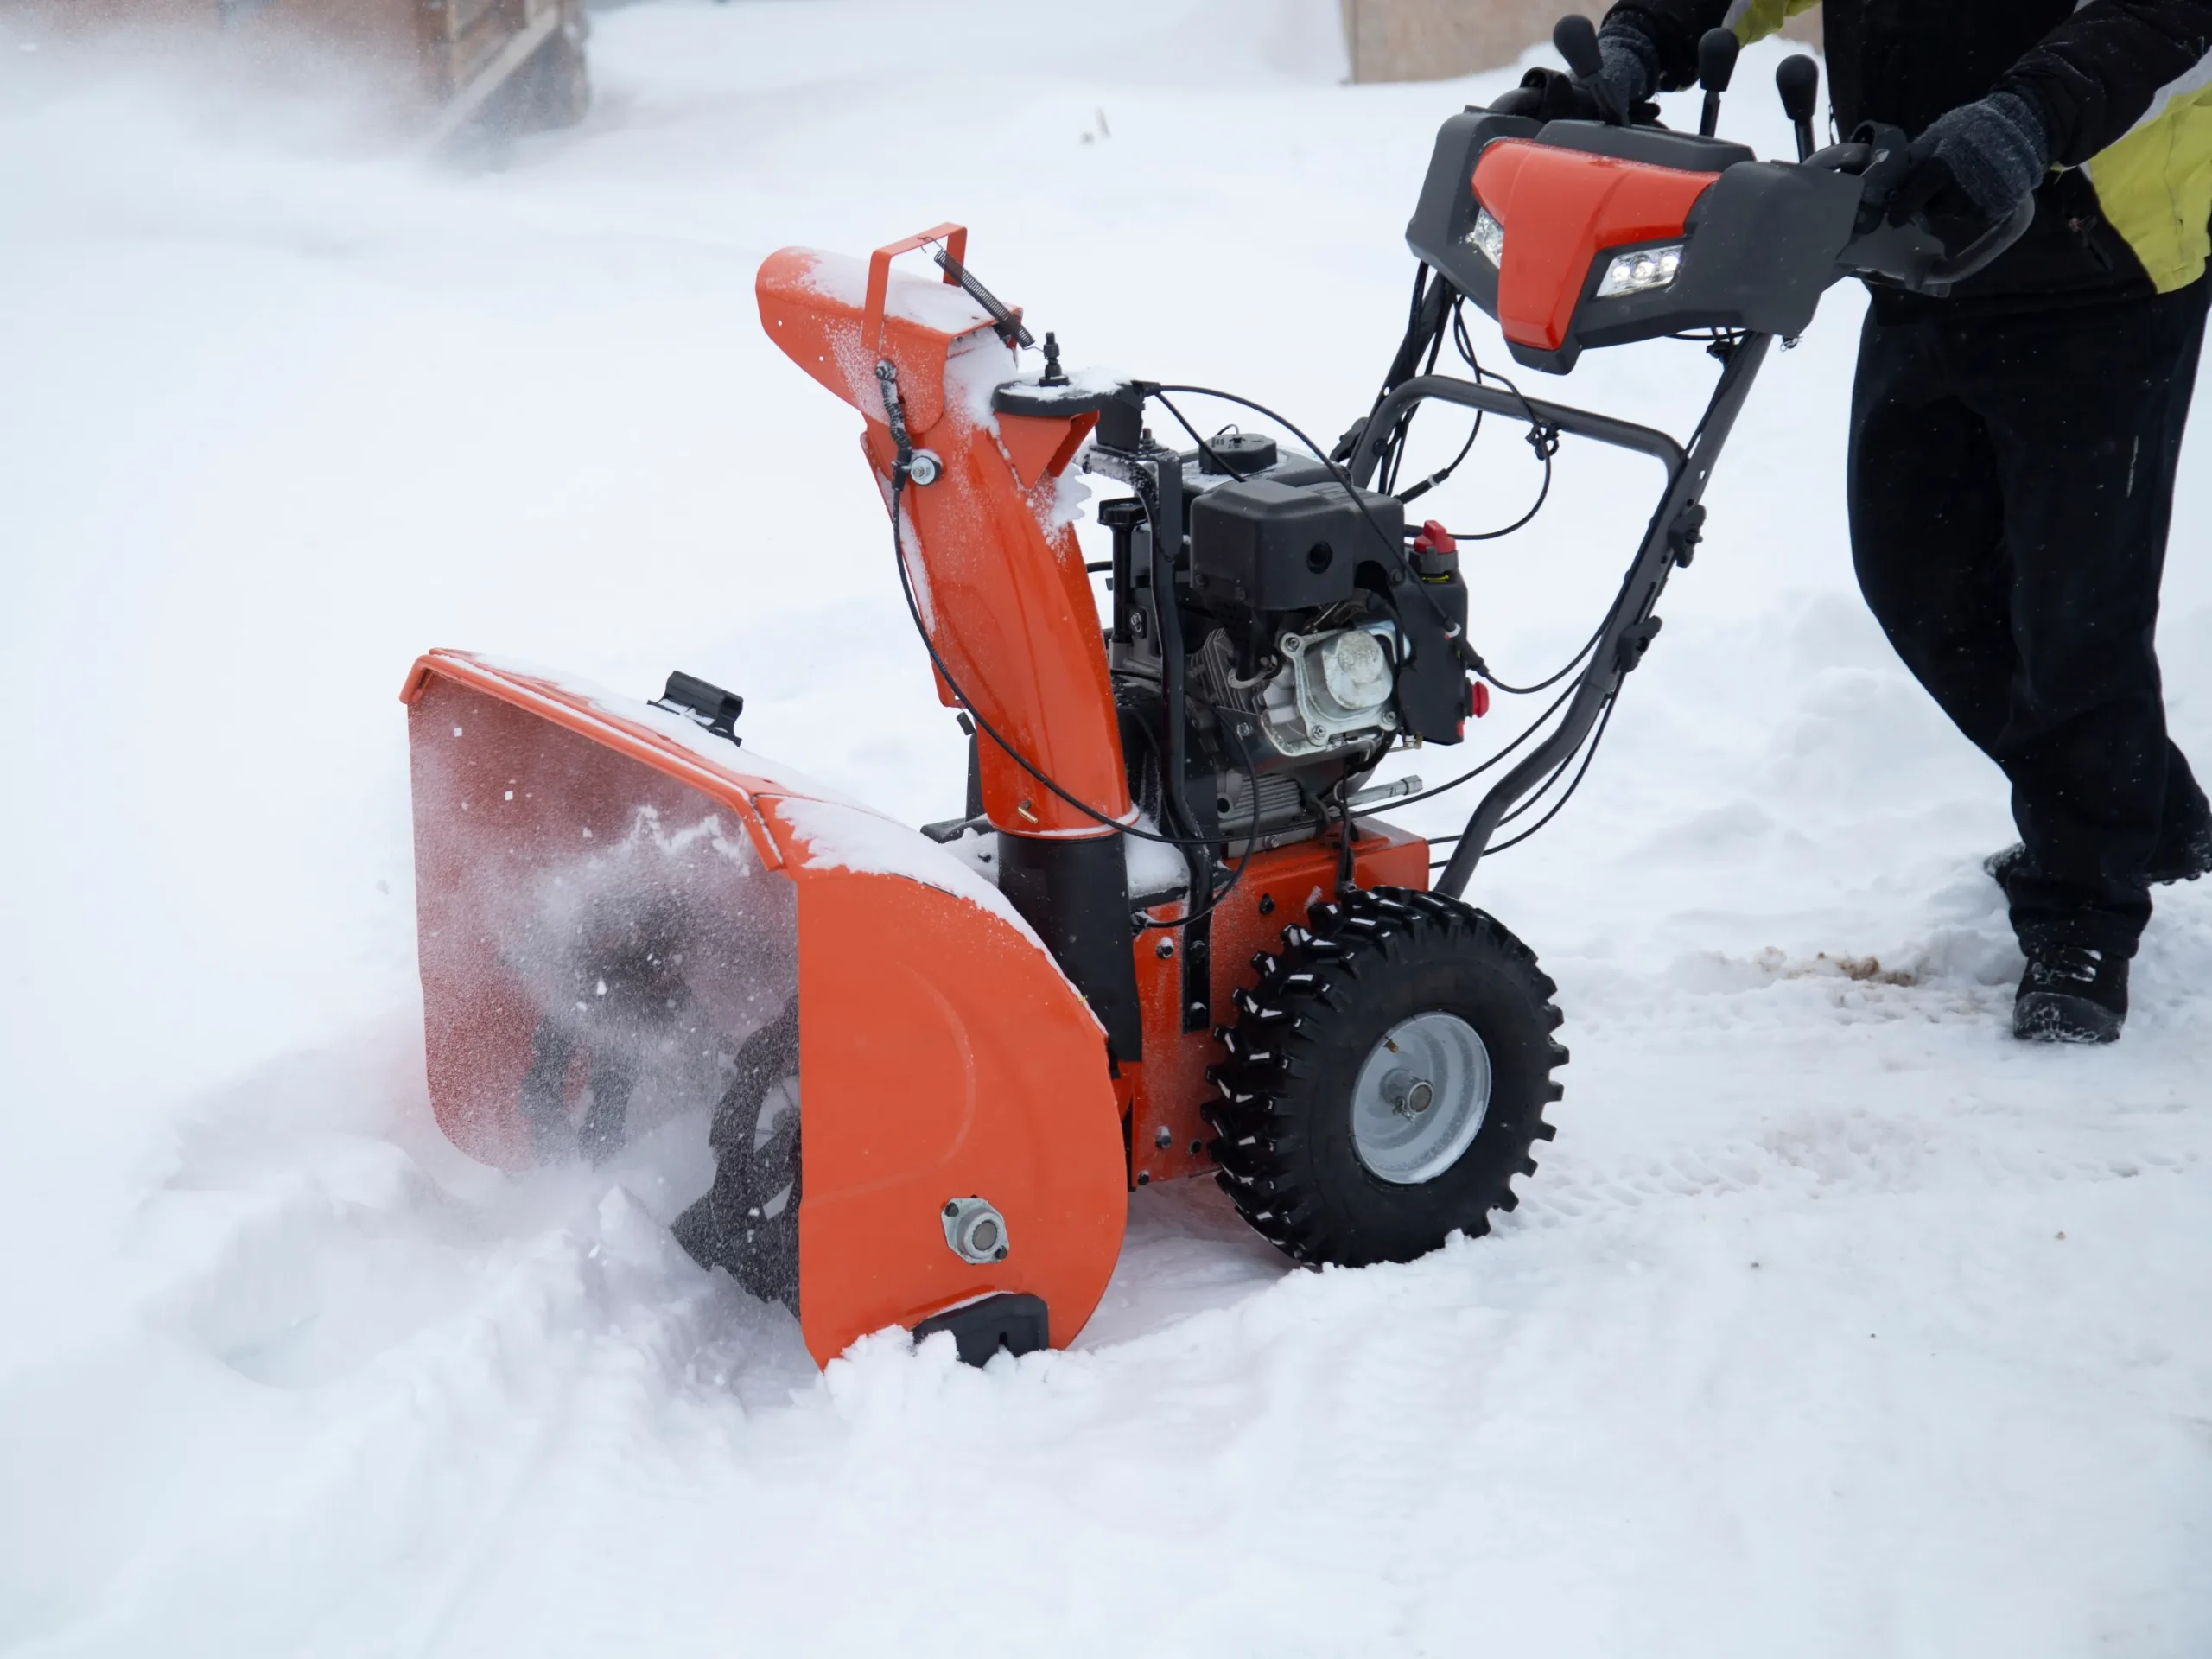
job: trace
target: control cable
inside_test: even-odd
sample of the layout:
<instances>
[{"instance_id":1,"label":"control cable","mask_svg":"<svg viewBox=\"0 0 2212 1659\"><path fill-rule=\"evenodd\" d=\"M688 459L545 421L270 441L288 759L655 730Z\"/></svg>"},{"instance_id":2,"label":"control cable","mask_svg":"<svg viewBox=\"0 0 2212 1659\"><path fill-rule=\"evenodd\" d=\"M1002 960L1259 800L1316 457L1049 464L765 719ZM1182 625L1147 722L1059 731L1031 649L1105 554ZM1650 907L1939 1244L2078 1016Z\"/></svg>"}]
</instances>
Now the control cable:
<instances>
[{"instance_id":1,"label":"control cable","mask_svg":"<svg viewBox=\"0 0 2212 1659\"><path fill-rule=\"evenodd\" d=\"M1567 787L1535 823L1505 841L1484 849L1484 857L1491 856L1524 842L1551 822L1563 809L1579 788L1601 743L1617 702L1618 694L1608 697L1589 742L1582 748L1581 761ZM1530 808L1566 770L1566 761L1520 806L1501 821L1509 822ZM1464 832L1446 836L1427 838L1432 845L1451 844L1464 838ZM1450 861L1432 861L1431 869Z\"/></svg>"},{"instance_id":2,"label":"control cable","mask_svg":"<svg viewBox=\"0 0 2212 1659\"><path fill-rule=\"evenodd\" d=\"M1184 837L1158 834L1113 818L1079 799L1056 782L1001 735L976 707L940 655L921 614L907 568L900 522L906 480L894 471L892 501L894 553L902 594L918 636L938 672L979 729L1029 774L1062 801L1112 833L1169 846L1210 849L1220 844L1222 837ZM1253 794L1252 821L1243 856L1231 869L1229 882L1210 896L1207 905L1188 915L1161 920L1147 918L1142 928L1184 926L1205 918L1227 899L1241 880L1257 842L1262 813L1257 770L1232 721L1218 722L1236 748Z\"/></svg>"},{"instance_id":3,"label":"control cable","mask_svg":"<svg viewBox=\"0 0 2212 1659\"><path fill-rule=\"evenodd\" d=\"M891 429L899 453L892 474L891 515L895 563L902 594L918 637L937 671L980 730L1049 791L1112 833L1173 846L1211 849L1221 838L1183 837L1160 835L1112 818L1072 795L1008 742L975 706L940 654L921 613L908 569L903 535L904 497L913 454L892 366L887 362L879 366ZM1147 918L1141 927L1184 926L1209 916L1237 887L1256 846L1262 814L1259 777L1246 747L1230 721L1219 721L1242 760L1252 794L1252 820L1243 855L1231 870L1229 882L1216 893L1209 878L1208 903L1188 915L1161 921Z\"/></svg>"},{"instance_id":4,"label":"control cable","mask_svg":"<svg viewBox=\"0 0 2212 1659\"><path fill-rule=\"evenodd\" d=\"M1403 545L1393 541L1340 464L1287 417L1261 404L1236 393L1199 385L1139 383L1148 396L1160 403L1217 466L1231 477L1236 476L1166 395L1171 392L1211 397L1243 407L1280 425L1326 467L1383 546L1389 548L1408 579L1431 608L1458 656L1478 676L1507 695L1529 695L1548 688L1573 669L1590 647L1552 676L1531 687L1515 686L1497 677L1479 652L1465 639L1464 628L1446 615L1441 607L1409 568ZM1486 371L1480 371L1505 385L1521 402L1532 427L1531 440L1544 439L1537 448L1545 459L1548 493L1550 461L1548 451L1556 448L1557 431L1541 424L1516 385ZM1534 516L1535 509L1505 531L1475 536L1469 539L1493 538L1518 528ZM1609 613L1599 632L1612 620Z\"/></svg>"},{"instance_id":5,"label":"control cable","mask_svg":"<svg viewBox=\"0 0 2212 1659\"><path fill-rule=\"evenodd\" d=\"M904 497L913 454L892 366L887 363L878 365L886 396L887 414L899 454L893 471L890 504L895 564L902 594L911 618L934 667L983 734L1054 797L1111 833L1177 848L1212 849L1222 838L1172 836L1147 830L1107 815L1070 792L1016 748L977 710L938 651L921 612L909 571L903 533ZM1376 534L1404 567L1407 563L1403 547L1394 543L1342 467L1293 422L1263 404L1235 393L1197 385L1143 385L1140 390L1160 404L1225 474L1236 476L1167 396L1169 392L1208 397L1236 404L1280 425L1326 467ZM1262 819L1257 771L1243 742L1231 730L1234 721L1217 722L1236 746L1253 795L1253 817L1244 851L1222 889L1210 893L1208 904L1188 915L1162 923L1147 918L1143 926L1182 926L1204 918L1225 901L1241 880L1257 843L1259 826ZM1611 621L1618 597L1590 640L1560 670L1533 687L1514 687L1497 679L1431 595L1417 586L1459 653L1484 679L1510 695L1530 695L1554 685L1586 660ZM1456 302L1452 315L1462 353L1478 374L1497 379L1522 401L1532 428L1530 440L1546 462L1546 481L1535 508L1506 531L1471 536L1466 539L1486 539L1507 533L1532 518L1549 490L1550 450L1556 448L1557 434L1537 420L1516 385L1475 365ZM1453 790L1498 763L1536 731L1582 683L1580 677L1504 748L1453 781L1392 804L1385 810L1394 811ZM1547 823L1579 785L1583 772L1580 770L1567 791L1537 824L1493 851L1515 844ZM1560 775L1556 771L1525 804L1532 805ZM1610 697L1596 733L1601 737L1612 707ZM1583 771L1596 750L1595 739L1584 751ZM1459 459L1471 448L1476 433L1471 431ZM1456 459L1446 475L1459 463Z\"/></svg>"},{"instance_id":6,"label":"control cable","mask_svg":"<svg viewBox=\"0 0 2212 1659\"><path fill-rule=\"evenodd\" d=\"M884 395L887 423L897 447L897 461L892 471L890 509L895 563L902 594L917 632L934 667L981 731L1039 784L1070 807L1112 832L1171 846L1211 848L1218 838L1175 836L1147 831L1106 814L1071 793L1008 741L977 709L944 661L921 613L908 569L903 536L904 497L914 454L893 365L887 361L878 365L878 376Z\"/></svg>"}]
</instances>

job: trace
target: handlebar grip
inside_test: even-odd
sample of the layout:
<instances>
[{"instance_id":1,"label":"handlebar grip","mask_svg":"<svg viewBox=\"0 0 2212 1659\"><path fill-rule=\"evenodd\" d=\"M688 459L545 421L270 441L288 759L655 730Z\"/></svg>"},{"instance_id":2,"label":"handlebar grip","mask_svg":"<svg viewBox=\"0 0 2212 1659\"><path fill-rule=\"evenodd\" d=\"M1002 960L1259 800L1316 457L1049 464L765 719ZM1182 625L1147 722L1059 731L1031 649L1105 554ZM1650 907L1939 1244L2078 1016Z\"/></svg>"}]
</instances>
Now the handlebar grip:
<instances>
[{"instance_id":1,"label":"handlebar grip","mask_svg":"<svg viewBox=\"0 0 2212 1659\"><path fill-rule=\"evenodd\" d=\"M2032 195L2023 199L2007 219L1994 226L1955 255L1937 261L1923 277L1923 285L1942 284L1944 288L1971 276L1988 266L2026 232L2035 215L2035 206Z\"/></svg>"},{"instance_id":2,"label":"handlebar grip","mask_svg":"<svg viewBox=\"0 0 2212 1659\"><path fill-rule=\"evenodd\" d=\"M1881 221L1847 242L1837 257L1837 275L1884 278L1910 291L1941 297L1954 285L1983 270L2024 232L2034 217L2033 199L2023 201L2006 219L1993 226L1956 253L1948 253L1924 226L1914 221L1894 225Z\"/></svg>"},{"instance_id":3,"label":"handlebar grip","mask_svg":"<svg viewBox=\"0 0 2212 1659\"><path fill-rule=\"evenodd\" d=\"M1856 175L1863 173L1872 158L1871 146L1860 142L1845 142L1814 151L1804 158L1804 164L1815 169Z\"/></svg>"},{"instance_id":4,"label":"handlebar grip","mask_svg":"<svg viewBox=\"0 0 2212 1659\"><path fill-rule=\"evenodd\" d=\"M1837 254L1837 274L1884 278L1910 291L1942 296L1954 285L1982 271L2027 231L2036 213L2034 196L2023 199L2005 218L1955 252L1945 248L1926 225L1915 219L1890 224L1885 212L1911 167L1911 148L1903 131L1893 125L1862 122L1847 143L1821 153L1818 161L1834 164L1838 171L1858 170L1862 191L1858 230Z\"/></svg>"}]
</instances>

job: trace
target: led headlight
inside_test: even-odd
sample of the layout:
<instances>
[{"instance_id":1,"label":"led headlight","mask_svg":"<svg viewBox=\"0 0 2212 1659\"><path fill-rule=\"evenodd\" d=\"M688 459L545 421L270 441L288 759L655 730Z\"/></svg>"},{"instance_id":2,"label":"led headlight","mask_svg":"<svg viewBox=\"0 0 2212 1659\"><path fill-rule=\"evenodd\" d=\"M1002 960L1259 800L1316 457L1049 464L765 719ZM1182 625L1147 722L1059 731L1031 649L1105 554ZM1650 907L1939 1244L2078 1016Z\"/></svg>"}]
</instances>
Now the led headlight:
<instances>
[{"instance_id":1,"label":"led headlight","mask_svg":"<svg viewBox=\"0 0 2212 1659\"><path fill-rule=\"evenodd\" d=\"M1496 267L1502 268L1504 232L1501 225L1486 208L1480 208L1475 224L1465 238L1465 242L1478 250Z\"/></svg>"},{"instance_id":2,"label":"led headlight","mask_svg":"<svg viewBox=\"0 0 2212 1659\"><path fill-rule=\"evenodd\" d=\"M1612 257L1597 291L1597 297L1606 298L1642 293L1669 285L1675 278L1683 252L1683 245L1677 244L1622 253Z\"/></svg>"}]
</instances>

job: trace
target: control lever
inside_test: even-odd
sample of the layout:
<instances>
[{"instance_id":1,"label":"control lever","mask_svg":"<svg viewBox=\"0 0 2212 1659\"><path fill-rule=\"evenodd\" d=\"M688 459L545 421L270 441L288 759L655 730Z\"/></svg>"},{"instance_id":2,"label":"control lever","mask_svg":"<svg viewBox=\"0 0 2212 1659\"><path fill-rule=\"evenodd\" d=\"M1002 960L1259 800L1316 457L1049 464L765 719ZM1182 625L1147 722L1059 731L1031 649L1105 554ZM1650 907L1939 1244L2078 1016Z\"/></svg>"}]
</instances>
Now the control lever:
<instances>
[{"instance_id":1,"label":"control lever","mask_svg":"<svg viewBox=\"0 0 2212 1659\"><path fill-rule=\"evenodd\" d=\"M1610 93L1602 79L1603 61L1595 26L1586 16L1569 13L1559 18L1553 31L1553 42L1576 80L1592 89L1611 125L1628 125L1628 111L1614 108Z\"/></svg>"},{"instance_id":2,"label":"control lever","mask_svg":"<svg viewBox=\"0 0 2212 1659\"><path fill-rule=\"evenodd\" d=\"M1811 55L1800 54L1786 58L1776 71L1776 84L1785 111L1794 124L1799 162L1803 162L1814 151L1812 121L1819 82L1819 67Z\"/></svg>"},{"instance_id":3,"label":"control lever","mask_svg":"<svg viewBox=\"0 0 2212 1659\"><path fill-rule=\"evenodd\" d=\"M1700 136L1713 137L1716 133L1722 94L1728 89L1740 48L1734 32L1726 27L1717 27L1704 33L1698 43L1699 78L1705 92L1699 126Z\"/></svg>"}]
</instances>

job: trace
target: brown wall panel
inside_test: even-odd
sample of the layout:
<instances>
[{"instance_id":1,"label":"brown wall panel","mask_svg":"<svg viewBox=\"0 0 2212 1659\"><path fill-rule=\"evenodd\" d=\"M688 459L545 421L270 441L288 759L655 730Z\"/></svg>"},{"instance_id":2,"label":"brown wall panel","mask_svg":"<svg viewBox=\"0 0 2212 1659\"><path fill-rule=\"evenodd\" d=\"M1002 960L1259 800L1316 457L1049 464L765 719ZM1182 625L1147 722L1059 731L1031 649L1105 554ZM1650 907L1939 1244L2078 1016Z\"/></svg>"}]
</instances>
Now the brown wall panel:
<instances>
[{"instance_id":1,"label":"brown wall panel","mask_svg":"<svg viewBox=\"0 0 2212 1659\"><path fill-rule=\"evenodd\" d=\"M1511 64L1529 47L1548 40L1554 22L1564 11L1579 9L1600 17L1605 7L1572 0L1342 0L1348 48L1355 81L1414 81L1453 78ZM1816 10L1793 20L1785 34L1819 45L1819 14Z\"/></svg>"}]
</instances>

